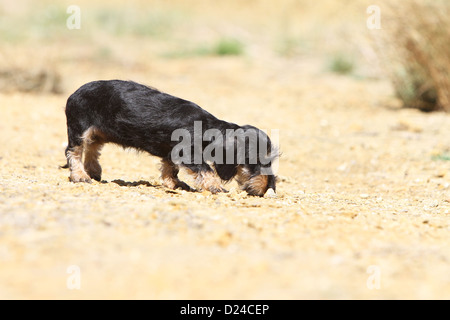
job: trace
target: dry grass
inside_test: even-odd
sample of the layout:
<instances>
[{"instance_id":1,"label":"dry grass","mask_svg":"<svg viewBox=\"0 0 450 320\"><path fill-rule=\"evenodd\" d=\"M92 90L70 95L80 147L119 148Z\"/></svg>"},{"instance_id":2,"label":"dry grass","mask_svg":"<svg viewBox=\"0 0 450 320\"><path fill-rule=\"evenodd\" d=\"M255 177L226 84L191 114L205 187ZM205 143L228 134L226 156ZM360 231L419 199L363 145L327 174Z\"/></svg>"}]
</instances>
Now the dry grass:
<instances>
[{"instance_id":1,"label":"dry grass","mask_svg":"<svg viewBox=\"0 0 450 320\"><path fill-rule=\"evenodd\" d=\"M420 109L424 111L444 110L450 113L450 79L448 75L450 68L450 18L450 1L410 0L401 3L389 4L385 3L382 8L382 32L375 32L381 55L387 61L388 73L393 82L396 93L406 106Z\"/></svg>"},{"instance_id":2,"label":"dry grass","mask_svg":"<svg viewBox=\"0 0 450 320\"><path fill-rule=\"evenodd\" d=\"M17 48L13 46L4 45L0 51L0 92L10 93L16 91L30 93L50 93L59 94L63 92L62 78L57 63L55 62L56 58L47 50L42 50L36 51L35 47L27 48L22 48L19 54Z\"/></svg>"},{"instance_id":3,"label":"dry grass","mask_svg":"<svg viewBox=\"0 0 450 320\"><path fill-rule=\"evenodd\" d=\"M61 77L56 71L49 68L32 70L24 69L9 68L9 69L0 69L0 91L5 92L12 92L16 91L27 92L36 92L40 93L44 92L55 93L61 93Z\"/></svg>"}]
</instances>

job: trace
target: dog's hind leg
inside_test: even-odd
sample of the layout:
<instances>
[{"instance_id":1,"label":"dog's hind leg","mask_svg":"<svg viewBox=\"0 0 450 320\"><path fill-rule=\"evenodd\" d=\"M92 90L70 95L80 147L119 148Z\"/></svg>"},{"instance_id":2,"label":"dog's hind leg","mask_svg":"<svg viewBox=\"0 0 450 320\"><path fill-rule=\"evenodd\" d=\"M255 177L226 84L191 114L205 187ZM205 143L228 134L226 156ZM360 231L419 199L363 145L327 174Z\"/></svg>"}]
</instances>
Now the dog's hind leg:
<instances>
[{"instance_id":1,"label":"dog's hind leg","mask_svg":"<svg viewBox=\"0 0 450 320\"><path fill-rule=\"evenodd\" d=\"M91 183L91 180L89 176L86 172L83 165L82 160L83 150L83 146L68 147L67 152L66 151L70 172L70 181L75 182L84 182Z\"/></svg>"},{"instance_id":2,"label":"dog's hind leg","mask_svg":"<svg viewBox=\"0 0 450 320\"><path fill-rule=\"evenodd\" d=\"M84 146L83 148L83 141L80 137L75 134L71 128L68 128L69 143L65 153L66 155L67 161L70 171L70 175L69 179L73 182L86 182L90 183L91 181L90 177L86 172L82 160Z\"/></svg>"},{"instance_id":3,"label":"dog's hind leg","mask_svg":"<svg viewBox=\"0 0 450 320\"><path fill-rule=\"evenodd\" d=\"M178 179L178 174L179 170L178 166L168 159L162 159L161 164L161 178L163 186L171 189L175 189L179 188L183 190L190 191L194 191L191 187L184 182Z\"/></svg>"},{"instance_id":4,"label":"dog's hind leg","mask_svg":"<svg viewBox=\"0 0 450 320\"><path fill-rule=\"evenodd\" d=\"M94 128L92 127L85 131L82 137L85 152L84 167L88 175L94 180L101 181L102 169L98 160L100 156L100 152L102 148L104 143L100 133Z\"/></svg>"}]
</instances>

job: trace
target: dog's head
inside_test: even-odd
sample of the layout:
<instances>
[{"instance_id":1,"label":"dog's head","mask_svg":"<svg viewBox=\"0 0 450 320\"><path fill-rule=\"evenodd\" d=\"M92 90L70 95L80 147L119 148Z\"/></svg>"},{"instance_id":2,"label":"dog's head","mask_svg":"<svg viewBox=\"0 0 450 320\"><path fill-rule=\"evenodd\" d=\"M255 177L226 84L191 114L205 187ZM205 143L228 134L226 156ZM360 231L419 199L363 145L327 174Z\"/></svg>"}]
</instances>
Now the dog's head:
<instances>
[{"instance_id":1,"label":"dog's head","mask_svg":"<svg viewBox=\"0 0 450 320\"><path fill-rule=\"evenodd\" d=\"M279 156L278 151L273 145L266 133L253 126L247 125L225 134L225 158L222 164L215 164L215 168L217 173L222 180L229 181L233 178L235 178L241 189L247 191L248 194L258 196L264 196L269 189L276 191L276 178L273 169L273 163Z\"/></svg>"}]
</instances>

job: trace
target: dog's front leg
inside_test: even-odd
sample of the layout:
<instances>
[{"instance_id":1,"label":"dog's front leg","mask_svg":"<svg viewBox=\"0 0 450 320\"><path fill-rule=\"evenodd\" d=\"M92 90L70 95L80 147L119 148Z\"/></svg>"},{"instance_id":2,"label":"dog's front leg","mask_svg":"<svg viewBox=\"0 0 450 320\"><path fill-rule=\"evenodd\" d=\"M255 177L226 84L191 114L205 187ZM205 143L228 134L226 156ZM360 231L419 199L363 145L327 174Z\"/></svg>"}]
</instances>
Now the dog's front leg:
<instances>
[{"instance_id":1,"label":"dog's front leg","mask_svg":"<svg viewBox=\"0 0 450 320\"><path fill-rule=\"evenodd\" d=\"M203 190L207 190L214 194L222 192L229 192L222 187L221 181L215 174L214 170L208 165L201 165L199 166L189 166L188 169L189 173L193 175L197 186Z\"/></svg>"},{"instance_id":2,"label":"dog's front leg","mask_svg":"<svg viewBox=\"0 0 450 320\"><path fill-rule=\"evenodd\" d=\"M183 190L190 191L194 191L191 187L184 182L180 180L179 181L178 174L179 170L176 164L174 164L171 160L165 159L163 159L161 163L161 176L162 184L166 187L172 189L177 189L179 188Z\"/></svg>"}]
</instances>

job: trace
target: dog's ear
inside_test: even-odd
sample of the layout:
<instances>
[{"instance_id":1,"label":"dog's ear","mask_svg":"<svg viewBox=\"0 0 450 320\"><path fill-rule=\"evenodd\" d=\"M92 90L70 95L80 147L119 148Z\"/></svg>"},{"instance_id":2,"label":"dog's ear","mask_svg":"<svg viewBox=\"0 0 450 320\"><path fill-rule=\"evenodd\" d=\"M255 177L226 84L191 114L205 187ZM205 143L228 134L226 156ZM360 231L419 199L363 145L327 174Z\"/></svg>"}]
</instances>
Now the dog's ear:
<instances>
[{"instance_id":1,"label":"dog's ear","mask_svg":"<svg viewBox=\"0 0 450 320\"><path fill-rule=\"evenodd\" d=\"M221 159L222 161L214 163L214 166L218 175L222 180L227 181L231 180L237 173L237 157L235 147L236 149L236 138L232 135L224 134L222 142L223 153Z\"/></svg>"},{"instance_id":2,"label":"dog's ear","mask_svg":"<svg viewBox=\"0 0 450 320\"><path fill-rule=\"evenodd\" d=\"M227 181L231 180L237 173L237 166L234 164L215 164L215 168L218 175L222 180Z\"/></svg>"}]
</instances>

